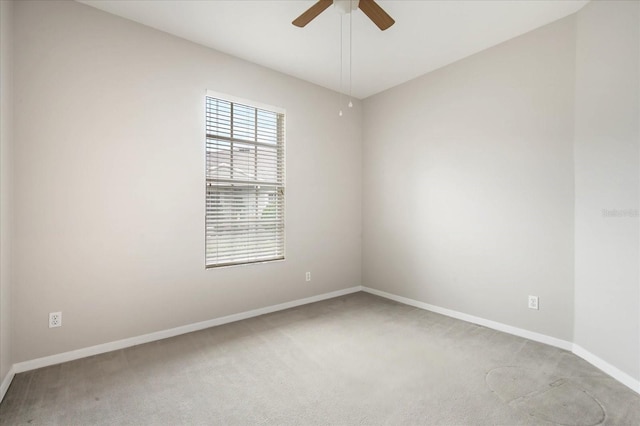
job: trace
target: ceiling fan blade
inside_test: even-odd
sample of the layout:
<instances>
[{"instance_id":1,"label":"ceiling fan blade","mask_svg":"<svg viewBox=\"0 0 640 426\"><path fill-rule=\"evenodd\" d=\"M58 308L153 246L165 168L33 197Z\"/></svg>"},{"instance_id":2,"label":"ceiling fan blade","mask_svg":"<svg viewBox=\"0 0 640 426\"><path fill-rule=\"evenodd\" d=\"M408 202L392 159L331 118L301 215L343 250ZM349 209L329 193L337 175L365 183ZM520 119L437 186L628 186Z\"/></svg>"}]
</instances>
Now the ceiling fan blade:
<instances>
[{"instance_id":1,"label":"ceiling fan blade","mask_svg":"<svg viewBox=\"0 0 640 426\"><path fill-rule=\"evenodd\" d=\"M395 23L394 19L389 16L374 0L359 0L359 7L380 29L384 31L390 27Z\"/></svg>"},{"instance_id":2,"label":"ceiling fan blade","mask_svg":"<svg viewBox=\"0 0 640 426\"><path fill-rule=\"evenodd\" d=\"M305 26L331 5L333 4L333 0L319 0L312 6L308 9L292 22L292 24L299 27L303 27Z\"/></svg>"}]
</instances>

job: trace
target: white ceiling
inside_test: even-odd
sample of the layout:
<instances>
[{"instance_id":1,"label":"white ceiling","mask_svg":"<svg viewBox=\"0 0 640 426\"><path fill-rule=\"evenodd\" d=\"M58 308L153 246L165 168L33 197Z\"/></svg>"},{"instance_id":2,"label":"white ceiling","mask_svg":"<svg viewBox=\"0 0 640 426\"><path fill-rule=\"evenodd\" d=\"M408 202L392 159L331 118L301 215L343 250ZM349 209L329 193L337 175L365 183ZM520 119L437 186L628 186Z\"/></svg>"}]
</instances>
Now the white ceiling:
<instances>
[{"instance_id":1,"label":"white ceiling","mask_svg":"<svg viewBox=\"0 0 640 426\"><path fill-rule=\"evenodd\" d=\"M378 0L379 4L396 20L396 24L382 33L359 9L352 14L353 29L352 92L355 97L362 99L573 13L583 7L589 0L469 0ZM235 56L334 90L340 90L340 16L332 6L304 28L296 28L290 22L313 4L316 0L166 0L162 1L136 0L77 0L86 4ZM348 36L349 14L342 22L345 30L343 92L348 93Z\"/></svg>"}]
</instances>

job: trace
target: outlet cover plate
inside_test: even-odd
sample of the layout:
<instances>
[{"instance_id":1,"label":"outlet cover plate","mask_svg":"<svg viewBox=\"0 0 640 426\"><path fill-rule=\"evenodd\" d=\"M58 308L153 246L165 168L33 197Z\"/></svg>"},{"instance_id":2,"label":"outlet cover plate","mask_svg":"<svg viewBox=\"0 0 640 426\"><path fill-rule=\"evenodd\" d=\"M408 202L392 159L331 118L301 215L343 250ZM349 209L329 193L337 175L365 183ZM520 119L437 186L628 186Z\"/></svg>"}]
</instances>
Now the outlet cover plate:
<instances>
[{"instance_id":1,"label":"outlet cover plate","mask_svg":"<svg viewBox=\"0 0 640 426\"><path fill-rule=\"evenodd\" d=\"M49 313L49 328L61 327L62 325L62 313L60 312L51 312L53 313Z\"/></svg>"},{"instance_id":2,"label":"outlet cover plate","mask_svg":"<svg viewBox=\"0 0 640 426\"><path fill-rule=\"evenodd\" d=\"M536 296L528 296L528 307L531 309L538 310L539 308L538 297Z\"/></svg>"}]
</instances>

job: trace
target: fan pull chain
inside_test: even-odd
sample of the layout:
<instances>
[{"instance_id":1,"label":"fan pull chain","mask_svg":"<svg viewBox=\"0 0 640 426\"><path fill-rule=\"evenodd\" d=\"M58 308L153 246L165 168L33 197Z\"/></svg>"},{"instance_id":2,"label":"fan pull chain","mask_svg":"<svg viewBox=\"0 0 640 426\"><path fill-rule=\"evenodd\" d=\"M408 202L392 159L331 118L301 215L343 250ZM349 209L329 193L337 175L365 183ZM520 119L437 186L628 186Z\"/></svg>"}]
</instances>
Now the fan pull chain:
<instances>
[{"instance_id":1,"label":"fan pull chain","mask_svg":"<svg viewBox=\"0 0 640 426\"><path fill-rule=\"evenodd\" d=\"M342 105L343 78L343 16L339 14L340 24L340 76L339 99L339 112L338 114L340 117L343 116Z\"/></svg>"},{"instance_id":2,"label":"fan pull chain","mask_svg":"<svg viewBox=\"0 0 640 426\"><path fill-rule=\"evenodd\" d=\"M348 107L351 108L353 107L352 96L352 18L353 10L352 6L353 4L353 0L350 0L349 24L349 100Z\"/></svg>"}]
</instances>

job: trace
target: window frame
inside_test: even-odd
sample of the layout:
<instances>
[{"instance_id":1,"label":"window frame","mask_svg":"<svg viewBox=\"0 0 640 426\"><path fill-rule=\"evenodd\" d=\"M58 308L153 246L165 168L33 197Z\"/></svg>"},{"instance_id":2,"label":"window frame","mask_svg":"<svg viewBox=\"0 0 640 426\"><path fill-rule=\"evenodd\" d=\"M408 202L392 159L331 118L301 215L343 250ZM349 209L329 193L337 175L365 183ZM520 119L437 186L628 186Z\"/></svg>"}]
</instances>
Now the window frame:
<instances>
[{"instance_id":1,"label":"window frame","mask_svg":"<svg viewBox=\"0 0 640 426\"><path fill-rule=\"evenodd\" d=\"M207 90L205 96L204 132L205 164L205 207L204 218L205 238L204 257L205 269L212 269L284 261L286 257L286 152L286 110L283 108L213 91ZM208 148L210 136L207 131L209 121L207 109L208 102L207 97L235 105L252 108L258 111L263 111L277 115L278 124L280 131L276 131L276 139L275 150L278 154L276 158L276 172L280 164L282 168L282 181L274 185L282 203L281 212L281 230L277 230L273 241L277 244L281 240L281 255L274 258L247 260L236 260L213 263L209 263L208 242L208 230L209 218L207 205L209 201L209 188L214 185L210 182L209 171L209 157ZM229 190L234 184L244 184L255 185L256 181L236 180L219 185ZM256 140L248 141L240 138L234 141L240 144L250 144L256 147L268 144ZM228 137L218 135L217 140L234 140L233 136ZM230 151L230 158L234 157L234 150ZM254 124L254 128L258 128L257 120ZM259 169L256 168L256 180ZM258 184L256 190L261 189ZM226 179L220 179L220 183ZM280 225L275 225L277 229Z\"/></svg>"}]
</instances>

